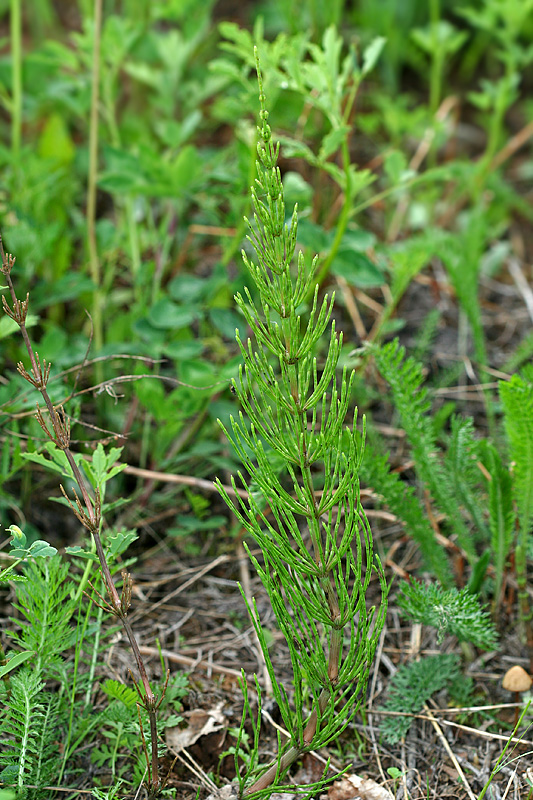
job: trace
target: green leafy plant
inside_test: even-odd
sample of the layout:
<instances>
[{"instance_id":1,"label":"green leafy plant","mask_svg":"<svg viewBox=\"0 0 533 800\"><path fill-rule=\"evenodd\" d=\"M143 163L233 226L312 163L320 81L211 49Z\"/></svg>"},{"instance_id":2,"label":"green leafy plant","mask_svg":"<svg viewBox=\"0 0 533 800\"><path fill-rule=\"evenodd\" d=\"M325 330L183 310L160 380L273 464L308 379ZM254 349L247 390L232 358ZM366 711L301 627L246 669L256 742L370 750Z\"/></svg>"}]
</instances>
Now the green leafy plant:
<instances>
[{"instance_id":1,"label":"green leafy plant","mask_svg":"<svg viewBox=\"0 0 533 800\"><path fill-rule=\"evenodd\" d=\"M25 577L20 575L16 570L17 566L23 562L30 561L37 558L48 557L55 554L58 551L44 540L37 540L27 547L27 538L23 531L17 525L12 525L7 530L12 534L11 547L8 555L14 561L0 572L0 582L17 581L26 581Z\"/></svg>"},{"instance_id":2,"label":"green leafy plant","mask_svg":"<svg viewBox=\"0 0 533 800\"><path fill-rule=\"evenodd\" d=\"M124 568L122 572L123 586L120 594L116 588L102 541L102 524L106 481L119 469L112 466L118 451L107 457L102 448L97 450L94 462L87 470L88 478L84 476L79 457L75 457L70 447L70 423L65 414L62 406L54 407L46 388L50 373L50 364L34 352L25 324L28 309L29 295L22 302L17 299L11 276L15 258L10 254L6 255L0 239L1 269L9 288L13 305L9 306L3 295L2 300L5 313L19 325L31 362L31 372L27 371L21 361L18 366L20 374L41 394L45 404L49 422L45 420L43 412L37 404L37 418L50 443L51 466L73 478L83 499L74 491L74 504L61 485L63 496L77 518L90 533L99 563L103 582L109 601L96 590L102 608L121 621L129 641L140 676L140 684L134 679L139 705L145 709L149 719L151 756L145 746L148 777L147 783L149 794L154 797L161 788L157 742L157 712L163 700L165 688L159 698L152 691L144 663L127 613L131 604L132 578ZM37 630L41 637L47 636L45 623ZM125 540L122 534L116 548L117 553ZM91 568L88 562L86 573Z\"/></svg>"},{"instance_id":3,"label":"green leafy plant","mask_svg":"<svg viewBox=\"0 0 533 800\"><path fill-rule=\"evenodd\" d=\"M218 480L218 487L230 507L261 548L264 560L251 559L267 592L289 650L293 674L294 700L277 677L256 607L249 609L290 741L280 748L275 763L239 777L240 790L250 795L275 791L292 764L304 753L334 740L352 719L362 701L376 644L384 621L386 586L380 562L373 554L372 536L359 496L358 472L361 464L364 441L354 427L345 427L353 378L345 369L338 381L336 370L343 340L332 323L329 350L320 368L313 351L329 324L334 299L326 297L318 304L318 285L305 323L303 305L312 287L318 260L307 266L300 251L294 274L292 265L297 233L297 209L287 225L281 177L277 163L280 146L273 143L256 51L261 106L256 184L252 191L255 213L249 239L256 251L257 263L243 253L244 261L260 294L260 309L247 289L235 298L255 337L255 343L238 340L245 366L233 387L243 410L232 420L230 437L259 493L253 493L242 473L239 478L249 491L248 499L234 504ZM379 609L368 609L366 597L374 574L379 581L381 597ZM279 459L284 470L272 464ZM264 502L272 509L267 515Z\"/></svg>"},{"instance_id":4,"label":"green leafy plant","mask_svg":"<svg viewBox=\"0 0 533 800\"><path fill-rule=\"evenodd\" d=\"M28 784L40 787L61 778L65 765L74 752L70 745L73 739L79 744L93 737L98 724L98 713L90 720L87 698L82 694L88 679L78 675L81 648L100 650L98 624L88 625L89 613L92 603L88 603L84 623L80 624L83 615L77 593L77 583L68 577L69 565L58 555L42 554L34 558L29 557L21 576L23 581L16 582L18 619L10 619L15 629L6 632L15 649L7 652L2 669L3 682L0 688L2 730L5 734L0 761L0 782L17 787L19 797L26 797ZM63 755L57 747L58 731L66 731ZM59 682L60 690L53 691L48 681ZM76 655L72 660L65 655L73 649ZM37 789L32 796L41 797L42 793Z\"/></svg>"},{"instance_id":5,"label":"green leafy plant","mask_svg":"<svg viewBox=\"0 0 533 800\"><path fill-rule=\"evenodd\" d=\"M525 630L531 659L533 659L533 614L527 590L527 551L533 517L533 369L524 369L524 376L514 375L509 382L500 382L500 396L504 410L504 424L509 444L510 458L513 463L512 472L512 494L516 511L516 525L518 529L518 538L515 554L517 580L519 588L520 618Z\"/></svg>"},{"instance_id":6,"label":"green leafy plant","mask_svg":"<svg viewBox=\"0 0 533 800\"><path fill-rule=\"evenodd\" d=\"M515 553L515 564L520 600L520 615L529 649L533 651L530 604L527 598L527 551L533 514L532 492L533 480L533 393L530 368L525 368L522 375L515 375L507 382L501 381L499 386L503 412L503 423L509 444L509 461L493 441L476 437L472 419L455 416L450 419L450 435L440 445L430 411L430 395L422 383L422 367L411 357L405 358L405 350L394 341L385 345L372 347L376 365L391 387L393 401L412 450L415 469L421 484L429 490L432 499L457 539L472 568L468 586L469 592L476 594L481 590L488 566L492 566L494 577L492 610L495 617L501 602L501 592L508 557L514 542L514 531L518 531ZM474 643L485 624L484 616L470 595L450 590L451 570L412 487L404 486L398 476L391 472L386 457L373 450L368 460L366 474L370 483L399 518L408 525L410 534L418 543L426 564L443 586L424 587L414 584L406 590L403 599L413 619L426 622L439 607L448 619L453 621L454 632L461 638L457 625L461 626L465 635L469 629ZM479 646L491 647L490 641L477 642ZM478 556L480 546L485 550Z\"/></svg>"},{"instance_id":7,"label":"green leafy plant","mask_svg":"<svg viewBox=\"0 0 533 800\"><path fill-rule=\"evenodd\" d=\"M489 135L484 155L479 164L479 179L475 188L478 192L493 166L492 162L500 143L504 127L505 114L518 95L518 88L522 79L522 70L533 60L533 50L523 39L524 28L531 15L533 4L530 0L512 0L508 3L501 0L484 0L480 7L466 6L459 11L471 24L495 41L496 46L488 50L499 65L500 76L494 80L482 79L480 91L470 93L469 99L483 113L487 115Z\"/></svg>"},{"instance_id":8,"label":"green leafy plant","mask_svg":"<svg viewBox=\"0 0 533 800\"><path fill-rule=\"evenodd\" d=\"M430 24L424 28L416 28L412 30L411 35L413 41L429 60L430 66L429 80L430 84L430 112L434 115L437 111L440 103L443 85L443 76L451 58L464 44L468 37L466 31L457 31L450 22L440 19L440 0L430 0L429 5Z\"/></svg>"},{"instance_id":9,"label":"green leafy plant","mask_svg":"<svg viewBox=\"0 0 533 800\"><path fill-rule=\"evenodd\" d=\"M455 635L459 641L466 641L486 650L493 649L498 639L489 614L480 607L477 598L466 589L460 590L453 588L445 590L433 583L425 585L419 582L409 582L403 581L400 586L399 607L405 615L415 622L431 626L437 629L437 643L441 644L446 634Z\"/></svg>"},{"instance_id":10,"label":"green leafy plant","mask_svg":"<svg viewBox=\"0 0 533 800\"><path fill-rule=\"evenodd\" d=\"M433 656L427 656L410 664L402 665L394 675L389 685L387 695L387 701L382 709L391 712L400 712L402 716L393 716L385 717L380 724L380 730L385 740L391 744L398 742L405 736L413 721L412 716L420 712L427 701L435 693L450 685L459 676L459 657L453 654L440 654Z\"/></svg>"},{"instance_id":11,"label":"green leafy plant","mask_svg":"<svg viewBox=\"0 0 533 800\"><path fill-rule=\"evenodd\" d=\"M488 612L481 608L478 597L472 594L466 589L459 590L454 587L445 590L436 583L424 583L417 581L402 581L397 602L402 614L413 622L434 627L437 632L437 644L441 644L446 635L455 636L459 642L465 642L484 649L493 649L497 644L498 636ZM401 665L389 684L386 701L383 710L393 714L384 717L380 724L380 730L386 742L393 744L399 741L405 736L413 721L412 715L419 713L429 698L435 693L445 688L457 695L457 685L463 694L471 694L472 689L460 672L460 661L458 655L447 653L421 657L418 661Z\"/></svg>"},{"instance_id":12,"label":"green leafy plant","mask_svg":"<svg viewBox=\"0 0 533 800\"><path fill-rule=\"evenodd\" d=\"M55 553L55 549L40 541L37 547L22 549L26 537L13 526L15 535L9 555L17 560L10 566L16 570L5 577L15 582L17 619L12 618L12 630L5 631L12 648L0 652L0 722L6 737L0 758L0 783L17 786L17 797L30 796L35 799L47 796L47 790L39 788L48 784L63 786L63 780L72 780L79 768L80 755L87 744L93 743L91 751L98 752L98 743L104 735L109 746L104 761L110 764L113 775L128 772L128 781L141 782L146 768L142 729L136 707L139 698L136 690L109 680L102 688L110 698L121 702L122 714L117 722L113 716L114 711L93 705L97 664L117 627L102 629L105 618L102 606L94 606L99 594L93 585L100 579L92 552L70 547L76 557L74 565ZM119 530L103 540L112 576L119 567L117 560L132 538ZM177 712L187 684L185 676L180 673L170 683L160 710ZM146 731L149 727L149 713L142 708L142 724ZM179 718L174 713L165 723L174 725ZM56 746L60 731L62 748ZM82 591L92 587L90 594ZM148 733L144 738L150 744Z\"/></svg>"},{"instance_id":13,"label":"green leafy plant","mask_svg":"<svg viewBox=\"0 0 533 800\"><path fill-rule=\"evenodd\" d=\"M326 221L326 230L306 219L300 230L299 243L324 252L314 280L321 285L331 271L363 285L377 285L383 280L382 274L364 252L373 240L371 234L349 226L356 213L355 199L377 179L370 169L360 169L351 161L350 152L355 101L362 82L374 69L385 44L384 37L376 37L359 55L352 45L344 55L342 38L333 24L326 28L319 44L309 41L309 35L301 32L290 37L283 33L273 42L264 41L262 26L257 24L252 34L231 23L222 23L220 28L225 40L221 47L251 69L254 64L254 42L261 54L265 82L274 97L294 96L307 117L312 110L317 112L319 135L317 153L301 139L285 136L280 139L286 157L301 158L313 167L321 170L336 184L342 204L334 225ZM234 77L241 93L241 99L250 107L255 90L251 78L244 80L241 69L226 58L212 62L211 69Z\"/></svg>"},{"instance_id":14,"label":"green leafy plant","mask_svg":"<svg viewBox=\"0 0 533 800\"><path fill-rule=\"evenodd\" d=\"M290 612L298 635L285 626L301 662L294 693L280 694L292 741L280 737L280 764L287 765L328 685L307 651L329 655L336 646L329 622L310 623L323 590L319 574L311 590L296 568L308 567L298 535L312 556L316 528L301 511L312 487L319 503L343 483L343 453L359 467L362 484L403 528L399 553L421 555L421 573L397 597L409 618L461 640L463 651L495 641L483 604L487 602L502 634L514 621L514 574L518 577L521 629L533 653L528 587L531 558L531 373L526 369L495 392L491 367L511 375L532 357L533 341L520 314L508 316L514 288L496 272L528 258L522 225L533 216L526 190L532 164L516 154L532 137L528 99L533 0L431 0L329 0L262 0L215 27L212 0L81 0L68 4L3 0L0 13L6 34L0 54L0 211L3 231L18 258L17 283L32 292L25 328L37 327L40 351L54 364L45 387L59 422L90 419L109 436L120 435L125 449L97 446L89 458L70 451L92 501L98 492L105 520L125 501L112 493L118 485L135 502L121 511L124 531L102 526L99 535L112 580L120 587L120 558L136 535L127 528L151 516L159 543L188 557L230 548L233 534L211 493L212 476L253 466L245 482L254 507L233 502L268 554L256 557L280 618L305 595L305 609ZM121 797L144 772L142 735L131 692L108 686L109 716L92 703L108 627L95 540L66 548L70 647L39 661L25 612L40 620L44 612L26 591L49 603L57 560L35 521L42 494L42 467L62 481L71 499L77 476L62 448L48 439L33 416L39 391L11 368L25 357L16 321L6 316L0 322L0 523L14 538L0 544L0 589L17 607L12 639L3 629L0 659L2 732L13 693L17 710L7 722L11 755L4 769L17 794L49 799L43 782L70 786L89 750L116 785L92 789L95 797ZM256 159L254 43L258 44L270 111L277 121L286 208L298 203L297 249L303 247L305 276L311 273L310 254L320 253L316 271L292 316L281 318L265 287L243 289L244 269L233 260L243 240ZM405 430L392 459L372 422L353 444L348 432L327 452L337 425L329 408L336 384L339 415L351 391L376 420ZM243 708L245 721L228 746L244 793L262 774L260 715L250 691ZM233 450L219 433L217 417L231 433L229 383L240 363L234 329L252 362L258 352L265 380L243 369L241 438ZM377 394L370 357L386 336L405 327L405 344L418 337L412 299L434 306L412 361L392 345L375 360L391 392ZM323 524L337 530L340 546L361 514L356 496L348 512L337 500L321 519L325 569L331 569L340 608L344 597ZM468 358L483 387L487 421L460 413L476 407L467 392L442 407L433 391L457 381ZM335 285L341 287L333 314L346 331L335 368L327 349L330 306L313 305L314 284ZM288 409L326 388L326 404L304 407L308 431L325 438L314 451ZM457 311L459 359L452 369L440 370L442 343L448 355ZM290 321L299 316L302 347L295 365L277 357L299 339ZM294 443L307 442L317 459L303 472ZM110 353L137 360L113 378ZM276 504L274 474L299 528ZM376 346L354 354L349 316L359 338ZM171 473L186 473L194 488L176 490ZM306 346L317 360L315 383L313 362L306 396ZM260 323L248 350L246 312ZM140 710L147 748L153 745L147 711ZM25 730L25 703L35 710L35 730ZM347 624L339 675L352 647ZM88 450L87 433L77 425L78 451ZM159 712L159 735L171 691L170 683ZM86 358L90 326L98 359ZM346 585L356 582L356 569L345 561ZM62 753L45 734L60 729ZM131 464L128 477L117 473L118 458ZM232 307L236 292L242 296L244 315ZM341 368L348 364L346 396L342 394ZM56 417L42 409L50 434ZM338 708L350 705L336 685ZM280 430L285 444L282 452L273 444ZM504 303L492 302L505 282ZM509 320L503 337L496 332L505 316ZM362 583L368 572L363 541ZM272 438L263 416L278 427ZM291 369L301 383L293 394ZM91 410L80 414L83 395ZM327 709L318 727L327 729Z\"/></svg>"},{"instance_id":15,"label":"green leafy plant","mask_svg":"<svg viewBox=\"0 0 533 800\"><path fill-rule=\"evenodd\" d=\"M449 523L469 561L474 565L478 560L472 534L460 510L455 492L461 479L465 478L464 469L458 473L454 472L456 464L447 467L438 456L435 432L430 412L431 403L427 388L423 387L423 377L422 366L411 357L405 358L405 349L395 340L380 347L371 348L377 368L391 387L394 404L410 444L419 479L429 490L436 504L446 515ZM474 445L472 434L462 425L463 434L457 442L461 452L462 463L469 464L469 451ZM442 558L442 549L435 539L431 540L425 536L420 540L424 548L429 548L432 566L438 557ZM442 581L446 569L444 563L437 573ZM419 524L415 529L415 534L421 529Z\"/></svg>"}]
</instances>

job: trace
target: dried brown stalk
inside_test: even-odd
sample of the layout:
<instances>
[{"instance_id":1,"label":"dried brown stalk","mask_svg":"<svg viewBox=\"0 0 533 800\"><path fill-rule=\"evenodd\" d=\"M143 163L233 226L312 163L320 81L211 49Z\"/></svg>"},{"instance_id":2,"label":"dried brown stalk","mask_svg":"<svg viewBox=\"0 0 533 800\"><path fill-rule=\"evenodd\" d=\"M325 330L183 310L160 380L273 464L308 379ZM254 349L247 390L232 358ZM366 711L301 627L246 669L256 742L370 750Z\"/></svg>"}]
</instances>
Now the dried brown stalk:
<instances>
[{"instance_id":1,"label":"dried brown stalk","mask_svg":"<svg viewBox=\"0 0 533 800\"><path fill-rule=\"evenodd\" d=\"M142 733L143 745L147 760L148 776L148 791L151 798L156 797L162 787L159 775L157 744L157 712L163 700L168 679L168 672L164 688L159 699L152 691L142 656L128 617L128 612L131 602L132 578L126 571L122 571L123 587L120 595L115 585L107 562L100 535L102 520L100 495L97 488L93 499L90 494L88 485L76 462L70 447L70 424L61 405L54 407L46 388L52 366L34 350L25 324L28 310L29 293L22 302L16 296L11 276L11 272L16 260L13 255L5 253L0 235L0 254L2 261L1 271L5 277L13 304L11 308L3 295L2 302L5 313L18 324L30 358L31 368L29 372L20 361L17 368L22 377L40 392L51 420L48 425L38 404L36 417L43 431L56 447L64 452L73 473L82 499L74 491L74 502L70 501L62 485L61 490L74 514L93 537L103 579L109 599L99 596L102 601L101 607L120 620L127 635L140 677L140 685L132 676L139 698L138 705L143 707L149 714L151 738L151 758Z\"/></svg>"}]
</instances>

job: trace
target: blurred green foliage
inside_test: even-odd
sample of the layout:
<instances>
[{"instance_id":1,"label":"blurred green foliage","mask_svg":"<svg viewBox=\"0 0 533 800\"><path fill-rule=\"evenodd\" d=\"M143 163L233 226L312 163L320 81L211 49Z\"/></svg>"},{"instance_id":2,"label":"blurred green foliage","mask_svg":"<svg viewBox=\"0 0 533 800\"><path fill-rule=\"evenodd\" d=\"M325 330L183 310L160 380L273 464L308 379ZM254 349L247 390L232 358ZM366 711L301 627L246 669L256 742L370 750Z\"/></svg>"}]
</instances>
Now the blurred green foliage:
<instances>
[{"instance_id":1,"label":"blurred green foliage","mask_svg":"<svg viewBox=\"0 0 533 800\"><path fill-rule=\"evenodd\" d=\"M238 22L226 16L224 4L186 0L104 2L100 54L96 236L102 286L94 286L87 247L87 184L95 17L93 0L63 3L0 2L4 36L0 59L0 167L3 177L0 195L1 229L7 249L18 257L15 278L20 295L30 290L30 319L40 352L53 363L50 388L55 402L69 398L65 409L74 421L89 416L96 429L75 427L82 450L99 437L126 436L124 457L129 463L204 477L238 466L236 455L219 439L215 418L227 419L232 402L227 388L239 365L233 334L246 335L246 326L232 299L245 282L238 250L246 244L243 216L249 212L249 188L254 178L257 104L252 45L258 44L273 119L279 131L287 206L299 205L299 245L307 257L320 253L320 284L340 283L351 291L378 292L383 309L371 333L378 340L403 326L397 307L417 274L439 259L453 286L472 332L477 362L489 366L477 286L486 262L494 273L509 250L509 234L516 214L532 219L521 181L505 174L498 154L531 112L524 95L533 53L532 0L474 0L461 6L446 0L391 0L319 3L314 0L268 0L243 6ZM23 351L9 319L0 320L3 374L10 377L0 384L2 443L0 511L5 524L18 520L29 495L19 477L24 466L21 451L41 448L40 430L30 418L36 398L12 371ZM103 345L84 362L91 335L90 309L97 287L102 301ZM167 506L179 490L185 512L189 503L181 489L154 494L155 505Z\"/></svg>"}]
</instances>

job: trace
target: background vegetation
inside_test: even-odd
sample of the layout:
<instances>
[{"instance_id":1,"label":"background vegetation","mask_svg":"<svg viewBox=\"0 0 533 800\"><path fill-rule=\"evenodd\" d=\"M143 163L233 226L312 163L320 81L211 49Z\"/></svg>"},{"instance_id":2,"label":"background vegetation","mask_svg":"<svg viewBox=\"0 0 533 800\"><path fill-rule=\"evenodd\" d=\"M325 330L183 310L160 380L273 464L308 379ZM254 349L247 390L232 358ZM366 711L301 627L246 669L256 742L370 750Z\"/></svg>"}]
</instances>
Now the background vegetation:
<instances>
[{"instance_id":1,"label":"background vegetation","mask_svg":"<svg viewBox=\"0 0 533 800\"><path fill-rule=\"evenodd\" d=\"M2 1L0 75L0 224L4 247L18 259L11 275L20 300L31 293L26 326L41 357L52 363L47 392L71 424L71 447L90 487L100 487L106 522L101 532L113 575L128 567L135 577L133 612L152 616L141 632L155 683L173 669L160 714L160 743L165 771L165 729L186 730L193 709L238 702L234 671L246 663L269 694L246 614L233 583L238 578L260 599L260 584L237 564L245 534L212 487L242 469L240 455L220 432L239 407L229 387L242 359L234 331L246 342L250 326L235 304L235 293L258 302L241 259L255 173L258 104L253 45L259 49L274 136L280 141L286 209L299 205L298 243L307 265L318 252L319 299L335 290L334 322L344 333L337 369L356 369L349 402L367 416L367 444L360 472L362 498L391 587L388 628L381 641L361 725L351 724L330 755L407 797L444 796L460 775L465 797L480 796L490 781L528 798L532 782L521 762L498 761L500 739L514 728L514 709L485 709L510 700L498 680L512 663L533 671L530 582L533 510L532 161L533 0L358 0L352 3L275 0L237 5L212 0L36 1ZM132 797L146 775L141 730L125 657L112 655L119 634L97 594L102 591L94 550L58 489L59 478L70 493L75 478L34 417L38 393L15 369L28 358L14 320L0 319L0 539L2 703L1 771L0 798L65 796L58 788L92 792L95 797ZM206 790L245 766L247 738L240 736L241 755L232 759L240 713L221 722L228 739L198 746L196 774L178 762L166 786L170 796L192 796L200 782ZM412 715L449 702L465 709L450 745L466 749L462 765L450 756L427 719L410 726ZM203 649L226 648L226 684L177 672L167 653L203 662ZM185 607L169 609L167 595L190 583L190 570L201 576ZM223 607L224 616L203 641L200 609ZM475 764L480 730L491 736L486 764ZM270 633L281 670L288 657L272 620ZM317 345L319 371L327 358L329 334ZM308 320L313 293L300 306ZM156 629L163 646L154 654Z\"/></svg>"}]
</instances>

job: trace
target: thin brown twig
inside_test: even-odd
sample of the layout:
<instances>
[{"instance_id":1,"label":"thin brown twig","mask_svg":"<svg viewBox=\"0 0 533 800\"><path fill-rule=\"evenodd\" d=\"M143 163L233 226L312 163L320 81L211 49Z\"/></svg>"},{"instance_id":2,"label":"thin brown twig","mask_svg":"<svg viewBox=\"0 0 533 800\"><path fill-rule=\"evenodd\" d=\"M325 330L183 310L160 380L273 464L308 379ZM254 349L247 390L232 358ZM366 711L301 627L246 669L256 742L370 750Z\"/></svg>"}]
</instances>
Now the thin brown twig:
<instances>
[{"instance_id":1,"label":"thin brown twig","mask_svg":"<svg viewBox=\"0 0 533 800\"><path fill-rule=\"evenodd\" d=\"M494 157L491 163L491 169L494 170L500 166L507 160L533 136L533 121L531 121L508 141L504 146Z\"/></svg>"},{"instance_id":2,"label":"thin brown twig","mask_svg":"<svg viewBox=\"0 0 533 800\"><path fill-rule=\"evenodd\" d=\"M533 745L533 741L524 739L519 737L510 737L507 735L489 732L463 725L450 720L443 719L440 720L440 724L458 729L481 738L514 743L519 744Z\"/></svg>"},{"instance_id":3,"label":"thin brown twig","mask_svg":"<svg viewBox=\"0 0 533 800\"><path fill-rule=\"evenodd\" d=\"M238 670L201 659L202 660L195 659L191 657L185 656L166 649L161 649L144 646L139 647L141 654L158 658L161 656L168 659L169 662L196 669L211 670L218 673L228 675L240 679L242 673Z\"/></svg>"},{"instance_id":4,"label":"thin brown twig","mask_svg":"<svg viewBox=\"0 0 533 800\"><path fill-rule=\"evenodd\" d=\"M203 567L200 571L194 573L194 575L187 581L168 594L163 598L157 602L151 605L148 609L141 611L134 615L134 619L137 620L146 616L154 611L161 606L164 605L187 589L203 576L218 566L219 564L224 563L228 560L226 555L222 555Z\"/></svg>"},{"instance_id":5,"label":"thin brown twig","mask_svg":"<svg viewBox=\"0 0 533 800\"><path fill-rule=\"evenodd\" d=\"M132 382L143 379L155 379L174 386L181 386L192 389L196 391L204 391L220 387L229 385L229 381L225 380L203 386L197 386L180 381L170 376L158 375L151 373L145 373L134 375L123 375L105 380L78 391L72 391L56 404L59 405L65 405L73 398L93 392L97 395L117 384ZM31 415L33 410L16 413L9 413L10 418L17 419L23 418ZM52 377L50 382L57 379L60 375L64 375L71 371L79 369L79 364L76 367ZM19 401L23 401L28 396L28 392L19 397ZM0 410L7 404L13 404L12 399L0 406ZM93 363L104 359L94 359L89 363ZM143 356L141 360L146 360ZM108 359L113 357L104 357Z\"/></svg>"},{"instance_id":6,"label":"thin brown twig","mask_svg":"<svg viewBox=\"0 0 533 800\"><path fill-rule=\"evenodd\" d=\"M205 787L213 792L216 792L217 788L215 783L211 779L185 748L182 750L183 756L174 748L170 747L170 751L192 774L196 776Z\"/></svg>"},{"instance_id":7,"label":"thin brown twig","mask_svg":"<svg viewBox=\"0 0 533 800\"><path fill-rule=\"evenodd\" d=\"M426 703L424 709L429 718L432 725L436 732L438 737L452 761L457 772L468 795L471 800L477 800L462 769L446 738L443 733L438 722L433 715Z\"/></svg>"},{"instance_id":8,"label":"thin brown twig","mask_svg":"<svg viewBox=\"0 0 533 800\"><path fill-rule=\"evenodd\" d=\"M346 279L341 276L337 276L336 280L341 289L346 308L351 318L357 336L363 341L367 340L368 335L352 293L352 291Z\"/></svg>"},{"instance_id":9,"label":"thin brown twig","mask_svg":"<svg viewBox=\"0 0 533 800\"><path fill-rule=\"evenodd\" d=\"M127 465L122 472L151 480L156 480L169 483L174 483L186 485L212 492L218 490L212 481L199 478L193 476L179 475L135 467ZM234 490L233 487L227 486L222 487L232 496L237 495L246 499L249 493L243 489L238 489Z\"/></svg>"},{"instance_id":10,"label":"thin brown twig","mask_svg":"<svg viewBox=\"0 0 533 800\"><path fill-rule=\"evenodd\" d=\"M152 691L143 660L134 633L127 615L131 600L132 579L127 572L123 571L123 588L120 596L113 581L100 536L102 523L100 494L97 488L93 497L70 448L70 423L61 405L54 406L47 390L47 384L50 374L50 365L35 352L26 328L29 294L24 301L18 301L11 277L11 272L16 260L11 254L5 254L0 236L1 271L5 277L13 305L9 306L6 298L2 295L2 303L6 314L18 324L23 339L31 362L30 373L20 361L17 369L22 377L40 392L49 415L48 423L44 418L43 413L37 403L37 419L45 434L66 457L82 498L74 490L74 502L70 500L62 486L61 490L74 514L90 533L94 542L102 575L110 600L108 608L121 622L128 638L137 666L143 688L143 693L134 680L139 696L139 702L148 712L150 721L152 758L147 760L150 776L148 790L152 797L159 789L156 713L165 693L158 701Z\"/></svg>"},{"instance_id":11,"label":"thin brown twig","mask_svg":"<svg viewBox=\"0 0 533 800\"><path fill-rule=\"evenodd\" d=\"M482 712L490 710L515 709L516 703L503 703L499 704L478 706L470 706L451 708L432 708L432 715L439 714L445 715L448 714L462 714L467 713ZM382 716L410 716L414 719L429 720L429 718L422 714L412 714L408 712L391 711L379 708L372 710L372 713ZM433 655L441 651L432 651ZM425 654L427 651L422 650L421 653Z\"/></svg>"},{"instance_id":12,"label":"thin brown twig","mask_svg":"<svg viewBox=\"0 0 533 800\"><path fill-rule=\"evenodd\" d=\"M386 632L386 626L384 626L380 636L380 639L376 650L375 663L369 695L368 712L368 725L373 749L377 762L380 774L383 781L387 780L382 766L376 734L373 722L373 716L375 712L373 708L373 702L375 695L376 686Z\"/></svg>"}]
</instances>

